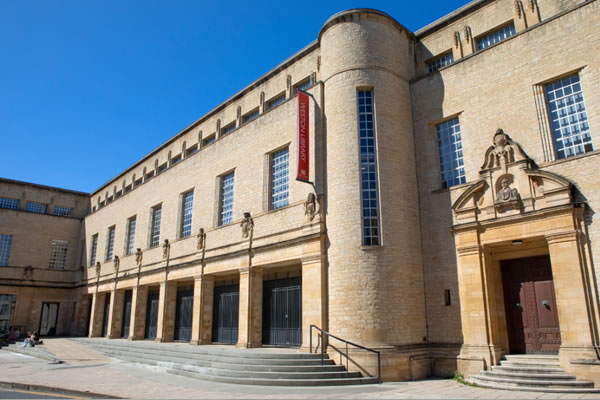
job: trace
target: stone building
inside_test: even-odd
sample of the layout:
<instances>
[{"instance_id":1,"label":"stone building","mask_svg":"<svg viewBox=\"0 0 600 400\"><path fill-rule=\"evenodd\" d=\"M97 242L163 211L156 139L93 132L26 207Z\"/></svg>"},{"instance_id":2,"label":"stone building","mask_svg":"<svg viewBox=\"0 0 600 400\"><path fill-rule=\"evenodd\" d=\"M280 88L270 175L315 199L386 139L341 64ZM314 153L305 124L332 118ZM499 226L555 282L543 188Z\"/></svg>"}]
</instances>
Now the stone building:
<instances>
[{"instance_id":1,"label":"stone building","mask_svg":"<svg viewBox=\"0 0 600 400\"><path fill-rule=\"evenodd\" d=\"M594 210L599 207L600 87L600 7L596 0L476 0L414 33L383 12L363 8L340 12L325 22L316 40L166 142L91 194L83 231L86 273L79 289L72 289L77 318L72 334L166 341L181 340L196 344L229 343L240 348L279 345L308 348L313 324L347 340L382 351L384 380L404 380L436 375L449 376L457 369L467 376L497 364L504 355L514 353L558 353L562 369L600 384L599 285L600 228L594 222ZM298 90L309 94L310 183L296 180L298 101ZM377 360L358 350L352 360L372 372ZM15 269L28 262L14 260Z\"/></svg>"}]
</instances>

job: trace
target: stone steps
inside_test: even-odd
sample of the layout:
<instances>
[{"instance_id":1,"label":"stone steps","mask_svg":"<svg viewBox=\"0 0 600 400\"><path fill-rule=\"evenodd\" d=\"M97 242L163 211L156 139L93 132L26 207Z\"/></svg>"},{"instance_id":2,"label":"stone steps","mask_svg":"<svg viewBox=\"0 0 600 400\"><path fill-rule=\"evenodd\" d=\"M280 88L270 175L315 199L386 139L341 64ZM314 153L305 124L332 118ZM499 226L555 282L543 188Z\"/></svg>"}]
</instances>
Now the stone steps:
<instances>
[{"instance_id":1,"label":"stone steps","mask_svg":"<svg viewBox=\"0 0 600 400\"><path fill-rule=\"evenodd\" d=\"M90 339L76 339L78 343L82 344L111 357L125 361L157 366L165 368L170 373L211 381L238 384L278 386L324 386L378 383L378 378L364 377L358 372L347 372L343 366L336 365L326 355L322 365L321 354L302 353L293 350L257 349L239 350L208 346L192 346L185 344L159 344L151 342L134 342L122 340Z\"/></svg>"},{"instance_id":2,"label":"stone steps","mask_svg":"<svg viewBox=\"0 0 600 400\"><path fill-rule=\"evenodd\" d=\"M600 389L594 389L594 382L577 380L575 376L567 375L560 366L557 356L547 355L507 355L500 366L494 366L490 371L483 371L478 375L471 376L469 381L483 387L496 389L515 390L554 393L600 393Z\"/></svg>"}]
</instances>

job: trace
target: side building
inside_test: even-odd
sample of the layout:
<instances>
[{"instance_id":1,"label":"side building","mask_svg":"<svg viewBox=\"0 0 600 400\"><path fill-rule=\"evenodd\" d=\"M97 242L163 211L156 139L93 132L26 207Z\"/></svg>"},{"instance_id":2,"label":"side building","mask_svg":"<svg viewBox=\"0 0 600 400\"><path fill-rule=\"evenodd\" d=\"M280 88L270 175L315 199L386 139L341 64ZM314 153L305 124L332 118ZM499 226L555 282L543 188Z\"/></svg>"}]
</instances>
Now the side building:
<instances>
[{"instance_id":1,"label":"side building","mask_svg":"<svg viewBox=\"0 0 600 400\"><path fill-rule=\"evenodd\" d=\"M85 333L85 321L78 328L75 316L87 314L88 310L81 310L78 293L85 281L87 271L81 261L85 254L83 220L89 213L89 194L40 185L5 179L0 180L0 332L5 333L11 328L18 328L22 333L38 331L42 335L70 335L76 332Z\"/></svg>"}]
</instances>

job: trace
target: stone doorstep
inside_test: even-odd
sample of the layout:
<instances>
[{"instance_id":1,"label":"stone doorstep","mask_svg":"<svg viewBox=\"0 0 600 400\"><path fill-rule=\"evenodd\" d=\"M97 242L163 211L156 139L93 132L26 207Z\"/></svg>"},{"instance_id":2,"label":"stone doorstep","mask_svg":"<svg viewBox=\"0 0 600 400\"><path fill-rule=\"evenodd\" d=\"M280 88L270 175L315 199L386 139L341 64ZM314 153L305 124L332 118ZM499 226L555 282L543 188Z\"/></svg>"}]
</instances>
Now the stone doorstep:
<instances>
[{"instance_id":1,"label":"stone doorstep","mask_svg":"<svg viewBox=\"0 0 600 400\"><path fill-rule=\"evenodd\" d=\"M479 387L492 389L512 391L542 392L547 393L568 393L577 394L596 393L600 393L600 389L586 388L559 388L537 387L531 387L512 385L494 383L482 382L471 378L467 380L467 381L476 385Z\"/></svg>"}]
</instances>

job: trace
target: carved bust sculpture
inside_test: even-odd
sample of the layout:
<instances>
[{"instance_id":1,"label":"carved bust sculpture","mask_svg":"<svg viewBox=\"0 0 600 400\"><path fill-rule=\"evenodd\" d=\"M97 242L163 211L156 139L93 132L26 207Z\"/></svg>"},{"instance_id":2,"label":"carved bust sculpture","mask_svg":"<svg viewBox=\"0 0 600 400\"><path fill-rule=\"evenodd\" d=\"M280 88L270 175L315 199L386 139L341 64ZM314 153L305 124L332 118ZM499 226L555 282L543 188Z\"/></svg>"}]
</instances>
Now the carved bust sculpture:
<instances>
[{"instance_id":1,"label":"carved bust sculpture","mask_svg":"<svg viewBox=\"0 0 600 400\"><path fill-rule=\"evenodd\" d=\"M142 263L142 253L141 248L137 248L136 251L136 263L137 265L141 265Z\"/></svg>"},{"instance_id":2,"label":"carved bust sculpture","mask_svg":"<svg viewBox=\"0 0 600 400\"><path fill-rule=\"evenodd\" d=\"M516 188L510 188L509 180L506 178L501 179L501 187L498 191L496 198L496 202L500 203L505 202L517 201L519 198L519 194Z\"/></svg>"},{"instance_id":3,"label":"carved bust sculpture","mask_svg":"<svg viewBox=\"0 0 600 400\"><path fill-rule=\"evenodd\" d=\"M317 208L317 204L316 197L314 193L309 193L307 197L307 199L304 204L305 208L305 215L309 221L312 221L317 213L318 212Z\"/></svg>"},{"instance_id":4,"label":"carved bust sculpture","mask_svg":"<svg viewBox=\"0 0 600 400\"><path fill-rule=\"evenodd\" d=\"M97 277L99 277L101 269L101 264L100 262L96 262L96 264L95 268Z\"/></svg>"},{"instance_id":5,"label":"carved bust sculpture","mask_svg":"<svg viewBox=\"0 0 600 400\"><path fill-rule=\"evenodd\" d=\"M244 238L248 238L251 234L253 230L254 224L253 220L250 213L245 211L244 216L244 217L240 225L242 229L242 237Z\"/></svg>"},{"instance_id":6,"label":"carved bust sculpture","mask_svg":"<svg viewBox=\"0 0 600 400\"><path fill-rule=\"evenodd\" d=\"M485 157L485 161L481 168L483 170L502 167L502 169L507 170L507 165L522 160L529 159L523 152L517 144L513 142L510 138L502 129L498 129L494 135L493 140L493 146L490 146L486 152Z\"/></svg>"},{"instance_id":7,"label":"carved bust sculpture","mask_svg":"<svg viewBox=\"0 0 600 400\"><path fill-rule=\"evenodd\" d=\"M170 244L168 240L169 239L165 239L163 245L163 259L165 259L169 257L170 251Z\"/></svg>"},{"instance_id":8,"label":"carved bust sculpture","mask_svg":"<svg viewBox=\"0 0 600 400\"><path fill-rule=\"evenodd\" d=\"M117 270L119 266L120 260L119 261L119 256L117 255L115 255L113 261L113 266L115 270Z\"/></svg>"},{"instance_id":9,"label":"carved bust sculpture","mask_svg":"<svg viewBox=\"0 0 600 400\"><path fill-rule=\"evenodd\" d=\"M197 236L197 250L201 250L205 249L206 234L204 230L205 229L201 227Z\"/></svg>"}]
</instances>

